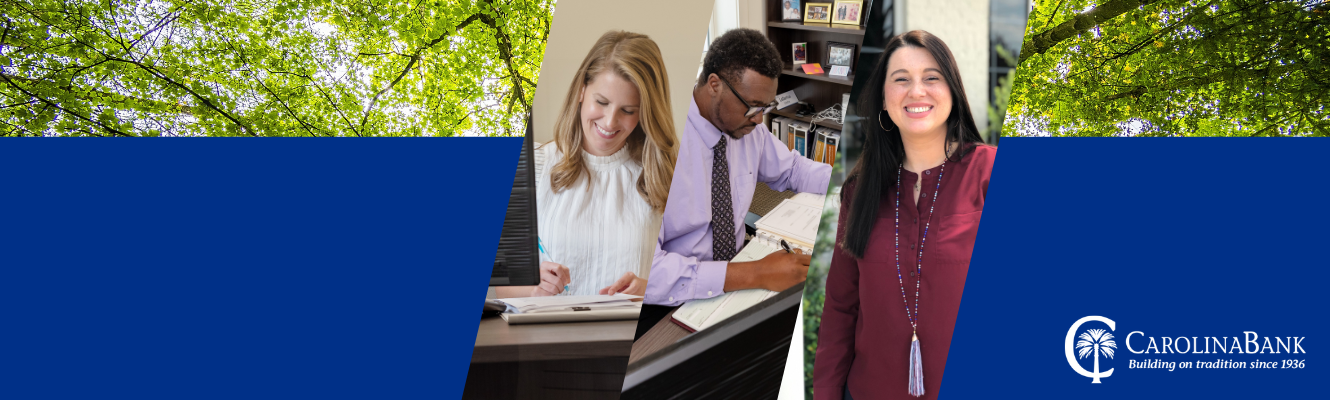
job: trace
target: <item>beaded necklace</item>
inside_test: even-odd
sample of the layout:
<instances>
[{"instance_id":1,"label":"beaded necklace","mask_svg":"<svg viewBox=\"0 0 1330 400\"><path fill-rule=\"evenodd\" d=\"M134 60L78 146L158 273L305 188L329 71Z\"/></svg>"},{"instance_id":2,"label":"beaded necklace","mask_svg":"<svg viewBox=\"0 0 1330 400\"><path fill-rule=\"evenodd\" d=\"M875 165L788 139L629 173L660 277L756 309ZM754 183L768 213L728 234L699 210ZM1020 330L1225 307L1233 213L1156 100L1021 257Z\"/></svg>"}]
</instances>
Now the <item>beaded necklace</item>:
<instances>
[{"instance_id":1,"label":"beaded necklace","mask_svg":"<svg viewBox=\"0 0 1330 400\"><path fill-rule=\"evenodd\" d=\"M916 301L913 309L910 305L906 296L906 289L900 266L899 226L900 216L900 195L902 165L898 167L896 187L895 218L895 241L896 267L901 288L903 302L905 306L907 316L914 331L911 346L909 382L909 394L916 397L922 396L924 392L922 372L922 364L919 343L917 335L917 322L919 307L920 283L922 279L922 256L927 235L936 203L939 190L945 167L945 159L938 174L937 181L925 227L924 232L919 241L916 270Z\"/></svg>"}]
</instances>

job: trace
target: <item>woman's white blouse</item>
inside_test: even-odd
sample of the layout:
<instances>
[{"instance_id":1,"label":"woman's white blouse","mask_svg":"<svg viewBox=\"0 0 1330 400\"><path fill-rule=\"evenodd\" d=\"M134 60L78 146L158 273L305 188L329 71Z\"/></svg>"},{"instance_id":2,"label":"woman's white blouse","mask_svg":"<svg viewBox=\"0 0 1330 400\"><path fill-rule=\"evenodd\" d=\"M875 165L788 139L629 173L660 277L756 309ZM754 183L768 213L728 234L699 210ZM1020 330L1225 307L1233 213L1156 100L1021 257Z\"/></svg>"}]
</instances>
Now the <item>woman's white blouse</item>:
<instances>
[{"instance_id":1,"label":"woman's white blouse","mask_svg":"<svg viewBox=\"0 0 1330 400\"><path fill-rule=\"evenodd\" d=\"M644 240L643 236L653 211L635 188L643 167L630 158L626 147L609 156L599 157L582 151L590 176L584 176L575 184L557 193L553 191L549 180L553 167L563 158L555 143L549 143L536 150L538 232L548 259L569 268L572 283L565 295L592 295L613 283L626 272L633 272L643 279L647 277L649 263L643 263L643 254L652 251L645 245L654 244L654 240Z\"/></svg>"}]
</instances>

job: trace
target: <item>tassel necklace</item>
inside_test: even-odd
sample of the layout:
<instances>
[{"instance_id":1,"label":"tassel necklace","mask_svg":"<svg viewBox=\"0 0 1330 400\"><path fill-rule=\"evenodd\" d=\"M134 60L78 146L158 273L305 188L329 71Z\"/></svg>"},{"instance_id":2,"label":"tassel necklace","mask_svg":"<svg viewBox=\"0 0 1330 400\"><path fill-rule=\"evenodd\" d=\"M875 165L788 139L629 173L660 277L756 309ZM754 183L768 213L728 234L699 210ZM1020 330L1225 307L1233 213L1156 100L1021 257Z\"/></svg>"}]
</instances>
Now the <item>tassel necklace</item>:
<instances>
[{"instance_id":1,"label":"tassel necklace","mask_svg":"<svg viewBox=\"0 0 1330 400\"><path fill-rule=\"evenodd\" d=\"M906 310L906 314L914 331L911 346L909 366L909 382L908 393L912 396L919 397L924 395L922 364L920 352L920 346L917 334L917 324L919 305L920 283L922 279L922 256L925 242L931 221L945 167L945 159L938 174L935 190L923 234L920 239L916 261L916 300L914 307L910 306L906 294L906 289L900 266L899 226L900 216L900 195L902 165L898 167L896 187L895 222L895 241L896 265L902 293L902 297Z\"/></svg>"}]
</instances>

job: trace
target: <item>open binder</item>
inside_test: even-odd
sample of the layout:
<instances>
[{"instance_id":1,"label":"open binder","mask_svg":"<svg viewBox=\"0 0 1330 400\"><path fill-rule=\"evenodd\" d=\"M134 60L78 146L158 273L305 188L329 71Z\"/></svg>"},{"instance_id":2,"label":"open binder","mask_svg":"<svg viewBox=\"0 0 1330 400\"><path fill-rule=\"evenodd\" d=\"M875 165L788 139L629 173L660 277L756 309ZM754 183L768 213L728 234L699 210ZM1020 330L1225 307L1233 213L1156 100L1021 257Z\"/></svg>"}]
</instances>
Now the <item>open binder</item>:
<instances>
[{"instance_id":1,"label":"open binder","mask_svg":"<svg viewBox=\"0 0 1330 400\"><path fill-rule=\"evenodd\" d=\"M730 262L742 262L758 260L772 253L783 250L780 241L785 240L792 250L799 249L805 254L811 254L821 216L825 196L802 193L790 199L786 199L756 222L757 234ZM777 292L761 289L747 289L727 293L713 298L692 300L679 307L671 317L672 322L692 332L703 330L763 301L775 296Z\"/></svg>"}]
</instances>

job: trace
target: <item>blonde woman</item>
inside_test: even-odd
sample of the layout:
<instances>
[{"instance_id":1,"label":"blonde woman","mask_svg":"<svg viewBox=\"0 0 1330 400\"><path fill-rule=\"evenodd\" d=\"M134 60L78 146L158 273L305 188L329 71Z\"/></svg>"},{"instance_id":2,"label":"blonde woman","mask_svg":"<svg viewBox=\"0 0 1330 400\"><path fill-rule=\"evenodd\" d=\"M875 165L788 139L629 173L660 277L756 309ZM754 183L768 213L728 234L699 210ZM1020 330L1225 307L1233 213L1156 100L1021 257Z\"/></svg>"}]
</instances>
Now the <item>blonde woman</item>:
<instances>
[{"instance_id":1,"label":"blonde woman","mask_svg":"<svg viewBox=\"0 0 1330 400\"><path fill-rule=\"evenodd\" d=\"M650 223L664 210L674 168L677 150L664 63L658 45L645 35L613 30L603 35L593 46L575 75L554 129L554 141L540 146L535 152L537 175L538 230L542 245L541 281L538 286L496 288L500 297L609 294L618 293L644 295L655 235Z\"/></svg>"}]
</instances>

